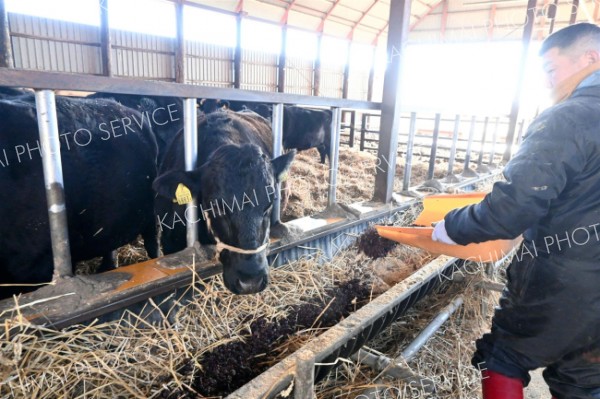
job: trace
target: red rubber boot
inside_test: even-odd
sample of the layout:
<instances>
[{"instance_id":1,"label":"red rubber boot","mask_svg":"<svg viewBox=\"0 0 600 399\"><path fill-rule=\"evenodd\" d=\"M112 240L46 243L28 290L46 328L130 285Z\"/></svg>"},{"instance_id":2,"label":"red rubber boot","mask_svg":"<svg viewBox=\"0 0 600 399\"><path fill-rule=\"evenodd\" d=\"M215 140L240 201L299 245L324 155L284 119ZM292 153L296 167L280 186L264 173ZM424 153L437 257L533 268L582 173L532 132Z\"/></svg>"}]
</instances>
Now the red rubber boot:
<instances>
[{"instance_id":1,"label":"red rubber boot","mask_svg":"<svg viewBox=\"0 0 600 399\"><path fill-rule=\"evenodd\" d=\"M517 378L511 378L490 370L484 370L482 373L482 381L483 399L523 399L523 384L521 380Z\"/></svg>"}]
</instances>

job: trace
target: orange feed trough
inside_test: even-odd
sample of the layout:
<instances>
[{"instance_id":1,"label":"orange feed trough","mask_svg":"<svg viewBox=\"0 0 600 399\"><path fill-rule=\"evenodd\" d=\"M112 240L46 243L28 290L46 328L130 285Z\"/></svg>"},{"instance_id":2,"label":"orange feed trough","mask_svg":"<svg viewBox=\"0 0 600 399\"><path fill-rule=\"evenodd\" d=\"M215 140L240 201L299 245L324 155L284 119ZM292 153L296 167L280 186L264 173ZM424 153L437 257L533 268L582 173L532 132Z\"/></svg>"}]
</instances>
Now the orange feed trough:
<instances>
[{"instance_id":1,"label":"orange feed trough","mask_svg":"<svg viewBox=\"0 0 600 399\"><path fill-rule=\"evenodd\" d=\"M432 253L446 255L468 260L483 262L494 262L501 259L520 243L521 237L511 240L495 240L475 244L461 245L451 245L433 241L431 235L433 231L433 227L407 227L385 226L375 226L378 233L382 237L408 245L420 248ZM443 219L448 212L454 209L480 202L487 193L469 193L467 194L446 194L429 196L424 198L423 203L424 209L413 224L424 226L429 226L433 223Z\"/></svg>"}]
</instances>

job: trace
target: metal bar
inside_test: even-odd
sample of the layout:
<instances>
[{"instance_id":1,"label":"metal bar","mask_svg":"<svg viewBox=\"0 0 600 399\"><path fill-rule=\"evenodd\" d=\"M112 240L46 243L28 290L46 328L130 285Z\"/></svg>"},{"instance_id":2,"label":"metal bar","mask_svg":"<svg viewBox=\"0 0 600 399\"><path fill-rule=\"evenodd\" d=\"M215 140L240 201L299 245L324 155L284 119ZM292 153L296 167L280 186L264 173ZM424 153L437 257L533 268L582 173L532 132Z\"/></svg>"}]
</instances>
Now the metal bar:
<instances>
[{"instance_id":1,"label":"metal bar","mask_svg":"<svg viewBox=\"0 0 600 399\"><path fill-rule=\"evenodd\" d=\"M361 127L360 146L360 151L364 151L365 149L365 145L366 133L367 129L366 128L368 114L362 114L361 119Z\"/></svg>"},{"instance_id":2,"label":"metal bar","mask_svg":"<svg viewBox=\"0 0 600 399\"><path fill-rule=\"evenodd\" d=\"M184 139L185 171L192 171L197 167L198 145L197 116L197 103L195 98L186 98L184 101ZM188 247L193 247L194 243L198 240L198 229L195 221L199 220L198 215L197 201L195 198L191 203L187 205L185 213L186 219L186 241Z\"/></svg>"},{"instance_id":3,"label":"metal bar","mask_svg":"<svg viewBox=\"0 0 600 399\"><path fill-rule=\"evenodd\" d=\"M301 351L298 355L296 361L296 366L294 382L294 399L314 399L314 378L315 374L314 371L315 361L314 354L308 351Z\"/></svg>"},{"instance_id":4,"label":"metal bar","mask_svg":"<svg viewBox=\"0 0 600 399\"><path fill-rule=\"evenodd\" d=\"M409 131L408 135L406 157L403 180L403 192L409 191L410 182L412 167L412 161L414 145L414 141L416 130L416 112L411 112L410 121Z\"/></svg>"},{"instance_id":5,"label":"metal bar","mask_svg":"<svg viewBox=\"0 0 600 399\"><path fill-rule=\"evenodd\" d=\"M282 26L281 33L282 31L281 45L280 52L278 57L277 74L277 91L281 93L285 92L285 78L286 56L287 32L288 27L286 23L286 25Z\"/></svg>"},{"instance_id":6,"label":"metal bar","mask_svg":"<svg viewBox=\"0 0 600 399\"><path fill-rule=\"evenodd\" d=\"M478 158L478 163L477 161L478 168L482 166L484 153L484 149L486 138L489 119L487 115L484 120L484 125L482 135L480 150Z\"/></svg>"},{"instance_id":7,"label":"metal bar","mask_svg":"<svg viewBox=\"0 0 600 399\"><path fill-rule=\"evenodd\" d=\"M406 361L410 360L427 341L443 324L463 303L463 297L457 297L441 312L431 322L409 345L394 362L397 363L401 362L402 360Z\"/></svg>"},{"instance_id":8,"label":"metal bar","mask_svg":"<svg viewBox=\"0 0 600 399\"><path fill-rule=\"evenodd\" d=\"M503 155L503 159L506 163L511 157L512 147L514 139L516 125L520 107L520 99L523 88L524 77L525 73L525 68L527 60L533 27L535 20L535 11L537 0L528 0L526 17L522 40L522 50L518 77L511 107L508 133L506 139L506 147Z\"/></svg>"},{"instance_id":9,"label":"metal bar","mask_svg":"<svg viewBox=\"0 0 600 399\"><path fill-rule=\"evenodd\" d=\"M549 7L548 16L551 20L549 30L549 34L553 33L557 10L558 8L558 1L560 0L554 0L553 6L554 7L550 8Z\"/></svg>"},{"instance_id":10,"label":"metal bar","mask_svg":"<svg viewBox=\"0 0 600 399\"><path fill-rule=\"evenodd\" d=\"M178 83L185 83L185 49L183 13L183 4L180 0L175 3L176 26L177 32L176 31L175 50L175 81Z\"/></svg>"},{"instance_id":11,"label":"metal bar","mask_svg":"<svg viewBox=\"0 0 600 399\"><path fill-rule=\"evenodd\" d=\"M340 127L341 121L341 112L340 108L334 107L332 110L332 115L330 145L330 160L329 179L328 202L328 206L333 206L336 202L336 197L337 177L339 158Z\"/></svg>"},{"instance_id":12,"label":"metal bar","mask_svg":"<svg viewBox=\"0 0 600 399\"><path fill-rule=\"evenodd\" d=\"M570 18L569 23L570 26L576 22L578 12L579 4L579 0L572 0L572 5Z\"/></svg>"},{"instance_id":13,"label":"metal bar","mask_svg":"<svg viewBox=\"0 0 600 399\"><path fill-rule=\"evenodd\" d=\"M496 119L493 133L492 138L492 143L490 152L490 156L489 165L494 165L495 149L497 136L499 123L499 117L496 117Z\"/></svg>"},{"instance_id":14,"label":"metal bar","mask_svg":"<svg viewBox=\"0 0 600 399\"><path fill-rule=\"evenodd\" d=\"M429 166L427 176L427 180L433 179L434 175L436 156L438 144L439 130L440 124L441 114L437 113L435 117L434 127L432 140L432 144L430 153Z\"/></svg>"},{"instance_id":15,"label":"metal bar","mask_svg":"<svg viewBox=\"0 0 600 399\"><path fill-rule=\"evenodd\" d=\"M471 123L470 128L469 135L466 152L464 165L464 169L465 171L470 168L469 167L470 160L471 156L471 150L472 144L474 137L476 122L476 117L474 114L471 119Z\"/></svg>"},{"instance_id":16,"label":"metal bar","mask_svg":"<svg viewBox=\"0 0 600 399\"><path fill-rule=\"evenodd\" d=\"M354 145L354 144L356 125L355 127L356 119L356 111L352 110L350 112L351 117L350 126L350 140L349 145L352 149Z\"/></svg>"},{"instance_id":17,"label":"metal bar","mask_svg":"<svg viewBox=\"0 0 600 399\"><path fill-rule=\"evenodd\" d=\"M108 4L108 0L99 0L100 14L100 31L102 68L102 72L104 76L112 77L112 64L111 43L109 19Z\"/></svg>"},{"instance_id":18,"label":"metal bar","mask_svg":"<svg viewBox=\"0 0 600 399\"><path fill-rule=\"evenodd\" d=\"M61 278L73 275L71 259L65 198L57 117L54 92L49 90L35 90L35 96L43 169L47 203L54 267L53 282Z\"/></svg>"},{"instance_id":19,"label":"metal bar","mask_svg":"<svg viewBox=\"0 0 600 399\"><path fill-rule=\"evenodd\" d=\"M13 52L12 50L11 37L8 18L5 6L5 0L0 0L0 67L5 68L14 68Z\"/></svg>"},{"instance_id":20,"label":"metal bar","mask_svg":"<svg viewBox=\"0 0 600 399\"><path fill-rule=\"evenodd\" d=\"M391 0L390 4L388 41L387 46L388 64L385 72L380 130L380 138L377 157L380 164L386 168L378 168L376 173L374 193L374 200L389 203L392 197L396 163L396 153L398 145L398 133L400 126L401 99L402 93L401 76L402 64L404 60L404 50L409 35L410 12L411 2L407 0Z\"/></svg>"},{"instance_id":21,"label":"metal bar","mask_svg":"<svg viewBox=\"0 0 600 399\"><path fill-rule=\"evenodd\" d=\"M367 96L367 101L372 101L373 93L374 80L375 70L376 48L378 47L374 46L373 47L371 57L371 65L369 71L368 79Z\"/></svg>"},{"instance_id":22,"label":"metal bar","mask_svg":"<svg viewBox=\"0 0 600 399\"><path fill-rule=\"evenodd\" d=\"M319 96L320 91L321 69L321 59L322 37L322 33L319 33L317 39L317 52L315 62L314 60L313 79L312 90L313 96Z\"/></svg>"},{"instance_id":23,"label":"metal bar","mask_svg":"<svg viewBox=\"0 0 600 399\"><path fill-rule=\"evenodd\" d=\"M342 98L346 99L348 98L349 84L350 65L351 59L351 43L349 40L347 44L346 60L343 71L342 92Z\"/></svg>"},{"instance_id":24,"label":"metal bar","mask_svg":"<svg viewBox=\"0 0 600 399\"><path fill-rule=\"evenodd\" d=\"M272 116L273 148L273 152L272 159L279 157L282 153L283 126L284 110L284 105L280 103L273 105ZM281 205L281 184L277 182L271 219L273 223L280 221Z\"/></svg>"},{"instance_id":25,"label":"metal bar","mask_svg":"<svg viewBox=\"0 0 600 399\"><path fill-rule=\"evenodd\" d=\"M448 176L453 175L454 171L454 164L456 156L456 151L459 133L460 120L461 118L458 113L455 118L453 135L452 138L452 143L448 163L448 173L447 171Z\"/></svg>"},{"instance_id":26,"label":"metal bar","mask_svg":"<svg viewBox=\"0 0 600 399\"><path fill-rule=\"evenodd\" d=\"M323 97L318 97L283 93L241 90L227 88L144 80L138 79L95 76L70 73L59 73L29 70L6 69L0 68L0 86L15 87L26 87L42 89L88 91L99 91L123 94L169 96L191 98L235 99L241 101L246 101L309 105L361 109L377 110L381 107L380 103Z\"/></svg>"},{"instance_id":27,"label":"metal bar","mask_svg":"<svg viewBox=\"0 0 600 399\"><path fill-rule=\"evenodd\" d=\"M238 90L241 86L241 49L242 11L236 15L236 40L234 52L233 66L234 68L234 78L233 76L234 84L234 88ZM216 97L219 98L224 98L222 97Z\"/></svg>"}]
</instances>

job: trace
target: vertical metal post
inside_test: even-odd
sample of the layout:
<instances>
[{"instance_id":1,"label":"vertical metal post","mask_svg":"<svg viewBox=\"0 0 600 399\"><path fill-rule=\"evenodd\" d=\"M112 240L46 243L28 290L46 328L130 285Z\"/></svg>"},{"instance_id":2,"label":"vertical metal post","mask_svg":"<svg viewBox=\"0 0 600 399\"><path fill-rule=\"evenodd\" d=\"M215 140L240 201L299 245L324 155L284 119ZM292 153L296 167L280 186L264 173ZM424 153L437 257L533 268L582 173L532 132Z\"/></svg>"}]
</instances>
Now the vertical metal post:
<instances>
[{"instance_id":1,"label":"vertical metal post","mask_svg":"<svg viewBox=\"0 0 600 399\"><path fill-rule=\"evenodd\" d=\"M469 134L466 151L464 165L464 169L463 173L469 169L469 166L471 154L471 150L472 144L474 137L476 122L476 117L474 114L471 119L471 122Z\"/></svg>"},{"instance_id":2,"label":"vertical metal post","mask_svg":"<svg viewBox=\"0 0 600 399\"><path fill-rule=\"evenodd\" d=\"M233 78L234 82L234 88L240 88L241 84L241 44L242 16L241 12L237 14L236 21L236 40L234 52L234 57L233 64L234 74Z\"/></svg>"},{"instance_id":3,"label":"vertical metal post","mask_svg":"<svg viewBox=\"0 0 600 399\"><path fill-rule=\"evenodd\" d=\"M558 5L558 0L554 0L552 8L549 8L548 17L551 20L548 34L549 34L553 33L556 16Z\"/></svg>"},{"instance_id":4,"label":"vertical metal post","mask_svg":"<svg viewBox=\"0 0 600 399\"><path fill-rule=\"evenodd\" d=\"M519 128L516 143L517 145L521 145L523 133L525 121L523 118L519 124Z\"/></svg>"},{"instance_id":5,"label":"vertical metal post","mask_svg":"<svg viewBox=\"0 0 600 399\"><path fill-rule=\"evenodd\" d=\"M198 148L197 115L196 98L186 98L184 101L184 141L185 163L185 170L190 171L194 170L197 164ZM187 231L186 238L187 246L191 248L198 239L196 221L200 219L198 217L197 198L192 203L188 204L185 211Z\"/></svg>"},{"instance_id":6,"label":"vertical metal post","mask_svg":"<svg viewBox=\"0 0 600 399\"><path fill-rule=\"evenodd\" d=\"M50 90L35 90L35 97L43 167L43 171L45 184L54 267L53 282L60 278L73 275L71 259L65 198L58 126L54 92Z\"/></svg>"},{"instance_id":7,"label":"vertical metal post","mask_svg":"<svg viewBox=\"0 0 600 399\"><path fill-rule=\"evenodd\" d=\"M579 0L572 0L572 5L570 18L569 23L570 26L576 22L579 5Z\"/></svg>"},{"instance_id":8,"label":"vertical metal post","mask_svg":"<svg viewBox=\"0 0 600 399\"><path fill-rule=\"evenodd\" d=\"M8 17L5 6L5 0L0 0L0 67L10 68L14 68L14 64L11 41Z\"/></svg>"},{"instance_id":9,"label":"vertical metal post","mask_svg":"<svg viewBox=\"0 0 600 399\"><path fill-rule=\"evenodd\" d=\"M526 17L522 40L522 49L520 63L520 67L515 91L511 107L508 131L506 139L506 147L503 155L503 159L506 163L511 158L511 154L520 106L520 99L522 91L526 65L533 28L535 20L535 13L537 0L528 0Z\"/></svg>"},{"instance_id":10,"label":"vertical metal post","mask_svg":"<svg viewBox=\"0 0 600 399\"><path fill-rule=\"evenodd\" d=\"M281 38L282 42L281 43L280 52L278 58L278 64L277 87L277 91L283 93L285 90L285 77L286 55L287 33L287 28L288 30L287 24L283 25L281 30L282 34Z\"/></svg>"},{"instance_id":11,"label":"vertical metal post","mask_svg":"<svg viewBox=\"0 0 600 399\"><path fill-rule=\"evenodd\" d=\"M406 157L403 180L403 192L407 192L409 190L410 182L412 167L412 160L414 145L414 141L416 130L416 112L411 112L409 129L408 136L407 146Z\"/></svg>"},{"instance_id":12,"label":"vertical metal post","mask_svg":"<svg viewBox=\"0 0 600 399\"><path fill-rule=\"evenodd\" d=\"M448 176L453 175L455 158L456 158L456 149L458 140L459 132L460 121L461 117L458 113L455 118L453 135L452 138L452 142L451 147L448 164Z\"/></svg>"},{"instance_id":13,"label":"vertical metal post","mask_svg":"<svg viewBox=\"0 0 600 399\"><path fill-rule=\"evenodd\" d=\"M368 77L367 100L368 101L372 101L373 91L374 81L375 67L376 51L377 47L375 44L373 47L371 58L372 61L371 64Z\"/></svg>"},{"instance_id":14,"label":"vertical metal post","mask_svg":"<svg viewBox=\"0 0 600 399\"><path fill-rule=\"evenodd\" d=\"M294 399L314 399L314 367L315 363L314 356L311 352L304 351L299 353L296 362L296 366L294 384Z\"/></svg>"},{"instance_id":15,"label":"vertical metal post","mask_svg":"<svg viewBox=\"0 0 600 399\"><path fill-rule=\"evenodd\" d=\"M361 128L360 147L360 151L364 151L365 147L366 129L368 115L366 114L362 114L361 121Z\"/></svg>"},{"instance_id":16,"label":"vertical metal post","mask_svg":"<svg viewBox=\"0 0 600 399\"><path fill-rule=\"evenodd\" d=\"M351 41L349 41L347 47L346 61L344 67L343 71L342 94L342 98L346 99L347 97L348 99L349 83L350 66L351 58L351 49L352 51Z\"/></svg>"},{"instance_id":17,"label":"vertical metal post","mask_svg":"<svg viewBox=\"0 0 600 399\"><path fill-rule=\"evenodd\" d=\"M185 83L185 47L183 23L183 4L182 0L178 0L175 4L176 18L176 26L177 34L176 38L175 61L175 81L178 83Z\"/></svg>"},{"instance_id":18,"label":"vertical metal post","mask_svg":"<svg viewBox=\"0 0 600 399\"><path fill-rule=\"evenodd\" d=\"M112 76L112 62L110 30L109 19L108 4L108 0L99 0L100 14L100 32L101 48L102 70L103 75L110 77Z\"/></svg>"},{"instance_id":19,"label":"vertical metal post","mask_svg":"<svg viewBox=\"0 0 600 399\"><path fill-rule=\"evenodd\" d=\"M401 89L401 71L404 60L404 51L409 31L411 0L391 0L390 5L387 51L388 62L385 74L383 91L379 142L378 147L378 162L386 168L377 169L375 181L374 200L389 203L392 197L398 146L398 138L401 116L401 100L402 96Z\"/></svg>"},{"instance_id":20,"label":"vertical metal post","mask_svg":"<svg viewBox=\"0 0 600 399\"><path fill-rule=\"evenodd\" d=\"M332 109L332 115L330 151L329 189L328 194L328 206L333 206L336 202L336 197L337 175L339 156L340 129L341 119L341 112L340 108L334 107Z\"/></svg>"},{"instance_id":21,"label":"vertical metal post","mask_svg":"<svg viewBox=\"0 0 600 399\"><path fill-rule=\"evenodd\" d=\"M321 31L318 36L317 43L317 51L316 58L314 62L313 79L313 96L319 96L320 92L320 88L321 66L321 59L322 37L323 35Z\"/></svg>"},{"instance_id":22,"label":"vertical metal post","mask_svg":"<svg viewBox=\"0 0 600 399\"><path fill-rule=\"evenodd\" d=\"M284 104L273 104L272 117L273 147L273 159L282 155L283 120L284 116ZM275 189L276 194L274 198L273 208L271 220L275 222L280 220L281 188L281 184L277 182Z\"/></svg>"},{"instance_id":23,"label":"vertical metal post","mask_svg":"<svg viewBox=\"0 0 600 399\"><path fill-rule=\"evenodd\" d=\"M351 109L350 114L350 118L351 116L350 123L350 131L349 144L350 148L353 148L354 144L355 134L356 112L356 111Z\"/></svg>"},{"instance_id":24,"label":"vertical metal post","mask_svg":"<svg viewBox=\"0 0 600 399\"><path fill-rule=\"evenodd\" d=\"M433 133L432 144L430 153L429 166L427 176L427 180L433 179L435 166L436 156L438 143L441 114L437 113L435 116L434 128Z\"/></svg>"},{"instance_id":25,"label":"vertical metal post","mask_svg":"<svg viewBox=\"0 0 600 399\"><path fill-rule=\"evenodd\" d=\"M495 149L496 145L497 136L499 124L499 117L496 117L496 119L492 137L492 142L491 146L490 155L489 166L492 167L494 166Z\"/></svg>"},{"instance_id":26,"label":"vertical metal post","mask_svg":"<svg viewBox=\"0 0 600 399\"><path fill-rule=\"evenodd\" d=\"M480 150L478 158L477 167L480 168L482 167L483 159L485 148L485 144L489 119L490 118L486 116L484 120L484 124L480 146Z\"/></svg>"}]
</instances>

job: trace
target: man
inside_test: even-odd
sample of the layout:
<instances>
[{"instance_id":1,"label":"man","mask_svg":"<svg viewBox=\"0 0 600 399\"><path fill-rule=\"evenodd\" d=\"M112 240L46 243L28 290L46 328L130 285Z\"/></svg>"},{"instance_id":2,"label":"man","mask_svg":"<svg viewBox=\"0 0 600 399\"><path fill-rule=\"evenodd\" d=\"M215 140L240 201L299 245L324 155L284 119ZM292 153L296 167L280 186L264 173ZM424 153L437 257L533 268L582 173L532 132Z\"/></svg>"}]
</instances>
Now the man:
<instances>
[{"instance_id":1,"label":"man","mask_svg":"<svg viewBox=\"0 0 600 399\"><path fill-rule=\"evenodd\" d=\"M482 371L483 399L523 399L523 387L529 383L529 371L545 366L544 377L555 399L581 399L600 398L600 28L593 24L581 23L557 31L545 40L540 51L556 104L540 115L530 126L519 150L504 169L505 182L497 182L481 203L452 211L435 226L432 239L450 244L461 244L513 238L523 234L524 240L507 271L507 284L493 318L491 331L476 342L476 352L471 363Z\"/></svg>"}]
</instances>

